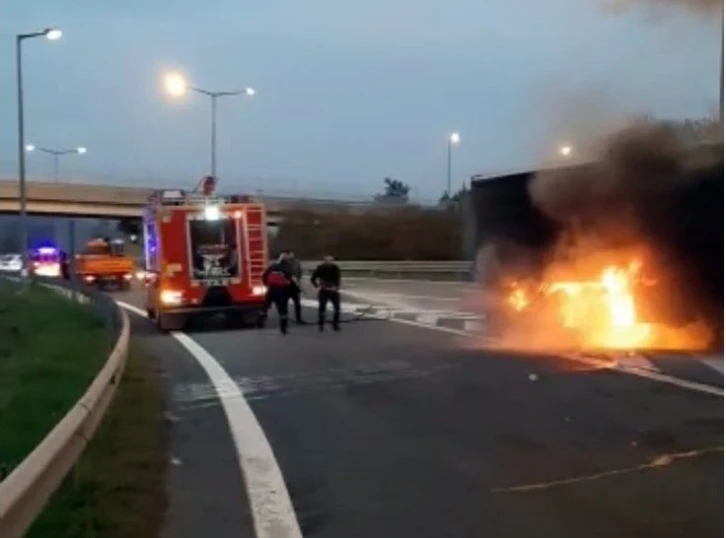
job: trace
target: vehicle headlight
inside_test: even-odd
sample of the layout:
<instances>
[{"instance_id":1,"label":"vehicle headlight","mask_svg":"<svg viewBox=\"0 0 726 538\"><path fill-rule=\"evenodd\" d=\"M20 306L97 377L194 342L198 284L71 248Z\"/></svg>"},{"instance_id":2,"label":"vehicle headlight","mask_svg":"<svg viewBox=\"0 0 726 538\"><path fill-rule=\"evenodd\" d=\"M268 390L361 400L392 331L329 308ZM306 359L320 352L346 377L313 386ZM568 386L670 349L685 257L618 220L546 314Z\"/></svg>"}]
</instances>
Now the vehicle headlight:
<instances>
[{"instance_id":1,"label":"vehicle headlight","mask_svg":"<svg viewBox=\"0 0 726 538\"><path fill-rule=\"evenodd\" d=\"M144 280L146 276L146 272L142 270L138 270L135 275L137 280Z\"/></svg>"},{"instance_id":2,"label":"vehicle headlight","mask_svg":"<svg viewBox=\"0 0 726 538\"><path fill-rule=\"evenodd\" d=\"M205 207L204 214L205 219L211 221L215 221L220 219L220 211L218 206L214 205L210 205Z\"/></svg>"},{"instance_id":3,"label":"vehicle headlight","mask_svg":"<svg viewBox=\"0 0 726 538\"><path fill-rule=\"evenodd\" d=\"M160 298L161 302L168 305L171 304L177 304L181 303L182 299L182 292L174 290L162 290L160 293Z\"/></svg>"},{"instance_id":4,"label":"vehicle headlight","mask_svg":"<svg viewBox=\"0 0 726 538\"><path fill-rule=\"evenodd\" d=\"M252 294L256 296L266 295L265 294L267 290L266 286L254 286L252 289Z\"/></svg>"}]
</instances>

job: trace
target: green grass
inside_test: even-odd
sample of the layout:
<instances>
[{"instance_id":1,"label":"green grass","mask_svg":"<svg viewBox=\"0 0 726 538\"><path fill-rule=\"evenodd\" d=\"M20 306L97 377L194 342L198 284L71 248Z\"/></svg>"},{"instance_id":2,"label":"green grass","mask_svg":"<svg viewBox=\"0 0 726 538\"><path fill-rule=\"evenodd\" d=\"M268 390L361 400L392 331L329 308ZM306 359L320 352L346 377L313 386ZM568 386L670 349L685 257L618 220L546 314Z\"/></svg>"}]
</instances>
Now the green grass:
<instances>
[{"instance_id":1,"label":"green grass","mask_svg":"<svg viewBox=\"0 0 726 538\"><path fill-rule=\"evenodd\" d=\"M158 536L165 508L164 482L167 459L167 440L162 389L151 360L136 349L131 349L126 369L114 399L96 433L73 470L51 499L28 533L28 538L150 538ZM6 473L24 458L65 414L85 391L107 358L112 344L102 322L86 307L72 303L43 288L32 287L20 295L16 286L0 279L0 462Z\"/></svg>"},{"instance_id":2,"label":"green grass","mask_svg":"<svg viewBox=\"0 0 726 538\"><path fill-rule=\"evenodd\" d=\"M32 286L22 293L18 293L18 285L0 281L0 475L5 474L22 461L83 394L108 356L110 339L104 328L103 321L98 319L88 307L73 303L44 288Z\"/></svg>"},{"instance_id":3,"label":"green grass","mask_svg":"<svg viewBox=\"0 0 726 538\"><path fill-rule=\"evenodd\" d=\"M167 429L164 417L164 405L160 381L153 368L152 361L137 349L131 349L126 370L114 400L100 427L70 476L54 496L27 536L32 538L153 538L159 535L165 508L165 473L167 461Z\"/></svg>"}]
</instances>

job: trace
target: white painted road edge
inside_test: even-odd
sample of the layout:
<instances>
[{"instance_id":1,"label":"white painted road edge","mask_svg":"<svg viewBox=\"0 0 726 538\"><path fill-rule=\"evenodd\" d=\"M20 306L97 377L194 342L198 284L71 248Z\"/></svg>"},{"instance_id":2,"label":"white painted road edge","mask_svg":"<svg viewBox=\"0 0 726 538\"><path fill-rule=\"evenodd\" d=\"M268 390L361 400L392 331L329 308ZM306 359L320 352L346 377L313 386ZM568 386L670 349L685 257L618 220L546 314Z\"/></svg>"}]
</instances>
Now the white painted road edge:
<instances>
[{"instance_id":1,"label":"white painted road edge","mask_svg":"<svg viewBox=\"0 0 726 538\"><path fill-rule=\"evenodd\" d=\"M168 334L177 341L204 369L216 391L227 418L252 512L256 538L302 538L302 533L281 470L263 430L238 386L216 359L191 338L182 332L173 331ZM148 317L145 311L125 302L117 301L118 305L127 310L144 318Z\"/></svg>"},{"instance_id":2,"label":"white painted road edge","mask_svg":"<svg viewBox=\"0 0 726 538\"><path fill-rule=\"evenodd\" d=\"M596 368L605 369L672 385L684 389L716 396L724 397L724 389L720 387L692 381L641 368L635 367L629 364L622 364L614 360L605 360L597 358L584 356L580 354L558 354L559 357L584 364ZM460 329L391 317L385 320L397 323L469 338L472 338L473 334ZM344 303L340 306L342 311L355 312L366 305ZM301 303L306 307L317 308L317 301L310 299L302 299ZM374 314L369 316L364 313L362 317L380 318Z\"/></svg>"},{"instance_id":3,"label":"white painted road edge","mask_svg":"<svg viewBox=\"0 0 726 538\"><path fill-rule=\"evenodd\" d=\"M238 386L216 359L191 338L182 332L173 331L168 334L187 350L205 371L214 387L226 415L236 450L241 472L248 496L257 538L302 538L302 533L281 470L262 428ZM573 355L561 355L565 358L591 366L619 372L673 385L688 390L723 397L725 392L721 388L685 380L654 372L621 365L613 362ZM394 318L389 319L393 322L460 336L471 337L470 333L457 329ZM148 317L145 311L125 302L117 301L118 306L144 318ZM304 306L318 306L315 300L302 299Z\"/></svg>"}]
</instances>

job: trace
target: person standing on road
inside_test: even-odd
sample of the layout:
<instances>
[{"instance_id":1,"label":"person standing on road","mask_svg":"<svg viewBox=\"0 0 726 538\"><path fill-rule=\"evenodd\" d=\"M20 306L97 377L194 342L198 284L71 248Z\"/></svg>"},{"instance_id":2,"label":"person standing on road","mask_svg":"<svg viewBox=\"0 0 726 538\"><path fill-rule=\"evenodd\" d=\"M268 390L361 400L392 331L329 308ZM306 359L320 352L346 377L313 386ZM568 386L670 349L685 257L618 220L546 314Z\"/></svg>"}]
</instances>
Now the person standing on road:
<instances>
[{"instance_id":1,"label":"person standing on road","mask_svg":"<svg viewBox=\"0 0 726 538\"><path fill-rule=\"evenodd\" d=\"M287 254L287 259L289 263L292 277L288 290L288 295L293 301L296 323L300 325L306 324L302 318L301 301L302 268L299 261L295 256L294 252L289 251Z\"/></svg>"},{"instance_id":2,"label":"person standing on road","mask_svg":"<svg viewBox=\"0 0 726 538\"><path fill-rule=\"evenodd\" d=\"M288 290L292 277L289 263L285 254L281 254L277 261L273 262L264 272L262 278L263 284L267 287L262 323L264 326L267 316L267 312L274 302L279 318L279 327L282 334L286 334L288 326Z\"/></svg>"},{"instance_id":3,"label":"person standing on road","mask_svg":"<svg viewBox=\"0 0 726 538\"><path fill-rule=\"evenodd\" d=\"M339 267L334 261L332 256L326 256L321 264L317 266L311 276L310 280L313 285L318 291L318 327L320 332L324 331L325 314L327 303L331 302L334 310L333 319L333 329L340 332L340 298L339 289L341 281L341 272Z\"/></svg>"}]
</instances>

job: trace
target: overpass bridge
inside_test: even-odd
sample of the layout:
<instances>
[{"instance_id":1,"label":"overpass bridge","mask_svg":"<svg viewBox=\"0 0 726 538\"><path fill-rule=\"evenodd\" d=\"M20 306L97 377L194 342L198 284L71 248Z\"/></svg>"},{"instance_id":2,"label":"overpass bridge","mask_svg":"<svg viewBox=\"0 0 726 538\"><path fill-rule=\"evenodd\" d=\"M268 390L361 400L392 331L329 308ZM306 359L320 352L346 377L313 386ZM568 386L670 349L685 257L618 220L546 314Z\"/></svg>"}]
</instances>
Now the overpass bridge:
<instances>
[{"instance_id":1,"label":"overpass bridge","mask_svg":"<svg viewBox=\"0 0 726 538\"><path fill-rule=\"evenodd\" d=\"M27 210L29 214L55 216L68 216L98 218L140 218L149 196L154 189L145 187L32 181L27 181ZM254 199L266 203L269 226L276 227L280 222L286 210L303 205L312 205L321 210L355 206L365 208L370 202L351 202L331 200L258 196L252 195ZM17 213L19 209L19 188L17 180L2 179L0 183L0 213Z\"/></svg>"}]
</instances>

